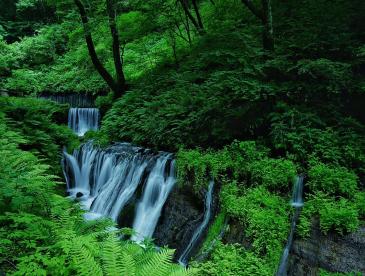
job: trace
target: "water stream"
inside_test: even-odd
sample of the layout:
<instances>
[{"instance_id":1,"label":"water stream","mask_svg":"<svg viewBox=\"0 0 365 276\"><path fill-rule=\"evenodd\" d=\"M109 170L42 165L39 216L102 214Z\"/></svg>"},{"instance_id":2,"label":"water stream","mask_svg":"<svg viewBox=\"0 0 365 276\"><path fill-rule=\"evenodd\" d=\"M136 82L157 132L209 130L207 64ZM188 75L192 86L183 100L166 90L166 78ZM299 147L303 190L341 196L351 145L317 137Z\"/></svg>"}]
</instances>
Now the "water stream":
<instances>
[{"instance_id":1,"label":"water stream","mask_svg":"<svg viewBox=\"0 0 365 276\"><path fill-rule=\"evenodd\" d=\"M195 230L187 246L182 253L179 258L178 261L181 265L186 266L188 263L189 258L191 255L192 251L196 246L207 227L211 217L212 209L212 201L213 193L214 181L212 180L209 184L207 194L206 192L205 205L205 210L203 219L201 223Z\"/></svg>"},{"instance_id":2,"label":"water stream","mask_svg":"<svg viewBox=\"0 0 365 276\"><path fill-rule=\"evenodd\" d=\"M87 131L92 130L96 131L98 129L99 123L100 118L99 109L95 108L70 108L68 116L68 126L79 136L83 136Z\"/></svg>"},{"instance_id":3,"label":"water stream","mask_svg":"<svg viewBox=\"0 0 365 276\"><path fill-rule=\"evenodd\" d=\"M175 171L175 162L172 154L163 152L155 153L149 150L133 146L127 143L116 144L104 150L95 148L90 141L70 154L64 150L63 167L67 185L67 190L70 198L78 200L83 208L89 212L85 214L85 219L96 219L100 217L109 217L117 223L123 209L135 194L139 186L144 187L141 199L137 205L133 229L137 234L132 238L137 241L141 241L145 238L152 237L163 206L176 180Z\"/></svg>"},{"instance_id":4,"label":"water stream","mask_svg":"<svg viewBox=\"0 0 365 276\"><path fill-rule=\"evenodd\" d=\"M300 213L301 209L304 205L303 200L303 185L304 177L302 176L297 176L294 183L291 205L295 210L292 218L290 232L287 241L287 243L284 249L280 262L278 270L276 275L279 276L286 276L287 274L287 269L288 261L290 250L292 246L296 226Z\"/></svg>"}]
</instances>

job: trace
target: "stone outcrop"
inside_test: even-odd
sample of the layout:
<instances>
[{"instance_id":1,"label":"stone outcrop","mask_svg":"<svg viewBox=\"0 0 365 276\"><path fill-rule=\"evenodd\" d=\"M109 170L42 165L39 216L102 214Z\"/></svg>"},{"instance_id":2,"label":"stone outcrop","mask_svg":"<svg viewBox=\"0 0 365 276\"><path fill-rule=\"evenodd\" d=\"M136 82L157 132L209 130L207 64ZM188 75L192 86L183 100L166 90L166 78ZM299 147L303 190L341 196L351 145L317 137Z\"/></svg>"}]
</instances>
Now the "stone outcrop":
<instances>
[{"instance_id":1,"label":"stone outcrop","mask_svg":"<svg viewBox=\"0 0 365 276\"><path fill-rule=\"evenodd\" d=\"M193 193L191 187L184 187L180 188L176 186L174 190L171 193L164 207L160 218L153 236L155 243L159 246L169 246L169 248L176 248L175 257L180 255L182 251L188 243L195 229L200 224L204 214L204 194L202 191L201 195L197 196ZM213 203L214 209L213 214L217 207L217 201L215 198Z\"/></svg>"},{"instance_id":2,"label":"stone outcrop","mask_svg":"<svg viewBox=\"0 0 365 276\"><path fill-rule=\"evenodd\" d=\"M289 271L288 275L298 276L305 275L317 275L320 268L324 269L331 272L340 272L344 273L349 272L359 272L365 275L365 227L362 227L353 233L342 236L334 233L322 234L319 228L318 221L312 228L311 233L309 238L305 240L297 239L294 241L288 267Z\"/></svg>"}]
</instances>

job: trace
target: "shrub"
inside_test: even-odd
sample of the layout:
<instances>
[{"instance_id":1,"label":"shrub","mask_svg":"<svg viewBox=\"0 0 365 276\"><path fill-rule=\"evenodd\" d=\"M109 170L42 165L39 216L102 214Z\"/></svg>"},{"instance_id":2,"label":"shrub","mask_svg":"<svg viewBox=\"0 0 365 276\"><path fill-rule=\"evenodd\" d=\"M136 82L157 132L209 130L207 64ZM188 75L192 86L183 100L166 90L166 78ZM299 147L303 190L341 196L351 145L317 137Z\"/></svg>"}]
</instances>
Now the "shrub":
<instances>
[{"instance_id":1,"label":"shrub","mask_svg":"<svg viewBox=\"0 0 365 276\"><path fill-rule=\"evenodd\" d=\"M280 259L282 247L286 240L289 229L288 212L289 205L284 199L269 192L263 186L248 189L244 191L238 187L234 182L223 186L220 198L223 207L229 216L236 218L242 223L245 235L248 240L252 242L252 249L255 253L265 257L266 261L274 267Z\"/></svg>"},{"instance_id":2,"label":"shrub","mask_svg":"<svg viewBox=\"0 0 365 276\"><path fill-rule=\"evenodd\" d=\"M329 230L333 230L340 234L348 233L354 231L359 228L358 211L354 205L354 204L345 199L340 199L338 202L330 201L325 202L319 211L320 219L320 226L322 231L326 234Z\"/></svg>"},{"instance_id":3,"label":"shrub","mask_svg":"<svg viewBox=\"0 0 365 276\"><path fill-rule=\"evenodd\" d=\"M316 217L319 218L320 229L325 234L331 231L333 231L341 235L354 231L359 227L360 223L359 219L360 207L357 202L352 201L341 197L336 200L335 198L327 195L322 192L318 192L314 195L310 195L305 204L301 214L298 226L298 232L303 237L308 237L310 232L312 219Z\"/></svg>"},{"instance_id":4,"label":"shrub","mask_svg":"<svg viewBox=\"0 0 365 276\"><path fill-rule=\"evenodd\" d=\"M293 180L296 174L296 170L295 166L292 161L281 159L275 159L265 158L265 159L254 161L249 164L248 169L251 175L251 180L254 184L259 185L263 185L269 189L274 190L288 190L290 184Z\"/></svg>"},{"instance_id":5,"label":"shrub","mask_svg":"<svg viewBox=\"0 0 365 276\"><path fill-rule=\"evenodd\" d=\"M308 175L309 180L308 185L312 191L322 191L331 194L336 195L353 196L357 189L357 185L358 177L352 172L342 167L337 167L329 166L325 164L321 163L316 163L309 168Z\"/></svg>"},{"instance_id":6,"label":"shrub","mask_svg":"<svg viewBox=\"0 0 365 276\"><path fill-rule=\"evenodd\" d=\"M198 268L197 275L214 275L218 276L223 275L246 275L248 276L255 275L259 276L264 275L268 276L273 274L273 270L264 260L252 253L245 251L242 247L237 244L222 244L220 241L217 246L213 252L210 260L204 263L198 263L192 264L192 266Z\"/></svg>"}]
</instances>

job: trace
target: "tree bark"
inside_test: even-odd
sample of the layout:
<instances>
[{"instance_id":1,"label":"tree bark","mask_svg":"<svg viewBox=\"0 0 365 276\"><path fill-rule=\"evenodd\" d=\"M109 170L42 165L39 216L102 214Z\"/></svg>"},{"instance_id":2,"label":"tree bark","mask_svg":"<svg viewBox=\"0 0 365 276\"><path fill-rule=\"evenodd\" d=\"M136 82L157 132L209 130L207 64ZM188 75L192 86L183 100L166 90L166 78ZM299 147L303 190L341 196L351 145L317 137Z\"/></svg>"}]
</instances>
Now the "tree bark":
<instances>
[{"instance_id":1,"label":"tree bark","mask_svg":"<svg viewBox=\"0 0 365 276\"><path fill-rule=\"evenodd\" d=\"M101 62L97 55L92 37L87 14L84 6L81 0L74 0L74 2L78 8L81 18L83 26L85 39L90 57L95 68L100 75L102 77L113 92L116 99L122 96L126 89L126 82L123 70L123 60L120 49L120 45L119 36L116 23L116 17L115 4L114 0L106 0L107 11L109 20L109 24L112 37L112 46L113 58L116 75L116 80L114 80L113 76L109 73Z\"/></svg>"},{"instance_id":2,"label":"tree bark","mask_svg":"<svg viewBox=\"0 0 365 276\"><path fill-rule=\"evenodd\" d=\"M264 28L263 33L263 46L265 50L273 51L274 49L274 45L273 26L272 17L271 0L262 0L263 14L263 24Z\"/></svg>"},{"instance_id":3,"label":"tree bark","mask_svg":"<svg viewBox=\"0 0 365 276\"><path fill-rule=\"evenodd\" d=\"M124 74L123 69L123 62L120 50L120 45L119 36L116 24L116 19L115 2L112 0L106 0L107 10L108 15L109 19L109 24L112 37L112 45L113 57L116 74L117 80L117 84L116 91L114 91L114 94L115 98L119 98L125 91L125 85L126 83Z\"/></svg>"},{"instance_id":4,"label":"tree bark","mask_svg":"<svg viewBox=\"0 0 365 276\"><path fill-rule=\"evenodd\" d=\"M202 30L204 30L204 28L201 17L198 6L196 0L192 0L193 7L196 15L199 27Z\"/></svg>"},{"instance_id":5,"label":"tree bark","mask_svg":"<svg viewBox=\"0 0 365 276\"><path fill-rule=\"evenodd\" d=\"M83 26L85 39L90 57L95 68L100 75L105 81L107 84L114 92L117 91L117 85L114 80L113 78L105 68L99 59L96 52L89 25L89 21L86 12L85 8L82 3L81 0L74 0L74 2L78 8L81 18Z\"/></svg>"},{"instance_id":6,"label":"tree bark","mask_svg":"<svg viewBox=\"0 0 365 276\"><path fill-rule=\"evenodd\" d=\"M193 15L191 13L189 9L188 0L179 0L179 1L181 4L186 15L192 23L197 30L199 34L202 34L204 31L204 29L202 29L197 19L195 19Z\"/></svg>"},{"instance_id":7,"label":"tree bark","mask_svg":"<svg viewBox=\"0 0 365 276\"><path fill-rule=\"evenodd\" d=\"M244 5L262 22L263 27L263 31L262 35L263 39L263 47L265 50L272 51L274 50L274 43L273 26L272 17L271 0L261 0L262 6L262 10L258 9L253 3L251 0L241 0Z\"/></svg>"}]
</instances>

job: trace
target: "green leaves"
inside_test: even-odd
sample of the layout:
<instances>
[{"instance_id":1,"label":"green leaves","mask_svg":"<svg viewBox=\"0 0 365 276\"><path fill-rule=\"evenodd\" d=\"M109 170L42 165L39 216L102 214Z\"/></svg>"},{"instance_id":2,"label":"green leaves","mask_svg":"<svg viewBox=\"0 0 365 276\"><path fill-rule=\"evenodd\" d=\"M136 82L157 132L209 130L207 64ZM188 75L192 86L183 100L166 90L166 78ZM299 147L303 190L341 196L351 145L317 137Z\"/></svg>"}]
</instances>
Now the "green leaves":
<instances>
[{"instance_id":1,"label":"green leaves","mask_svg":"<svg viewBox=\"0 0 365 276\"><path fill-rule=\"evenodd\" d=\"M308 185L313 192L321 191L333 195L342 195L350 198L355 194L358 188L357 185L358 177L353 172L349 171L345 168L341 167L333 167L326 165L322 163L318 163L311 166L308 172L309 182L308 180Z\"/></svg>"}]
</instances>

